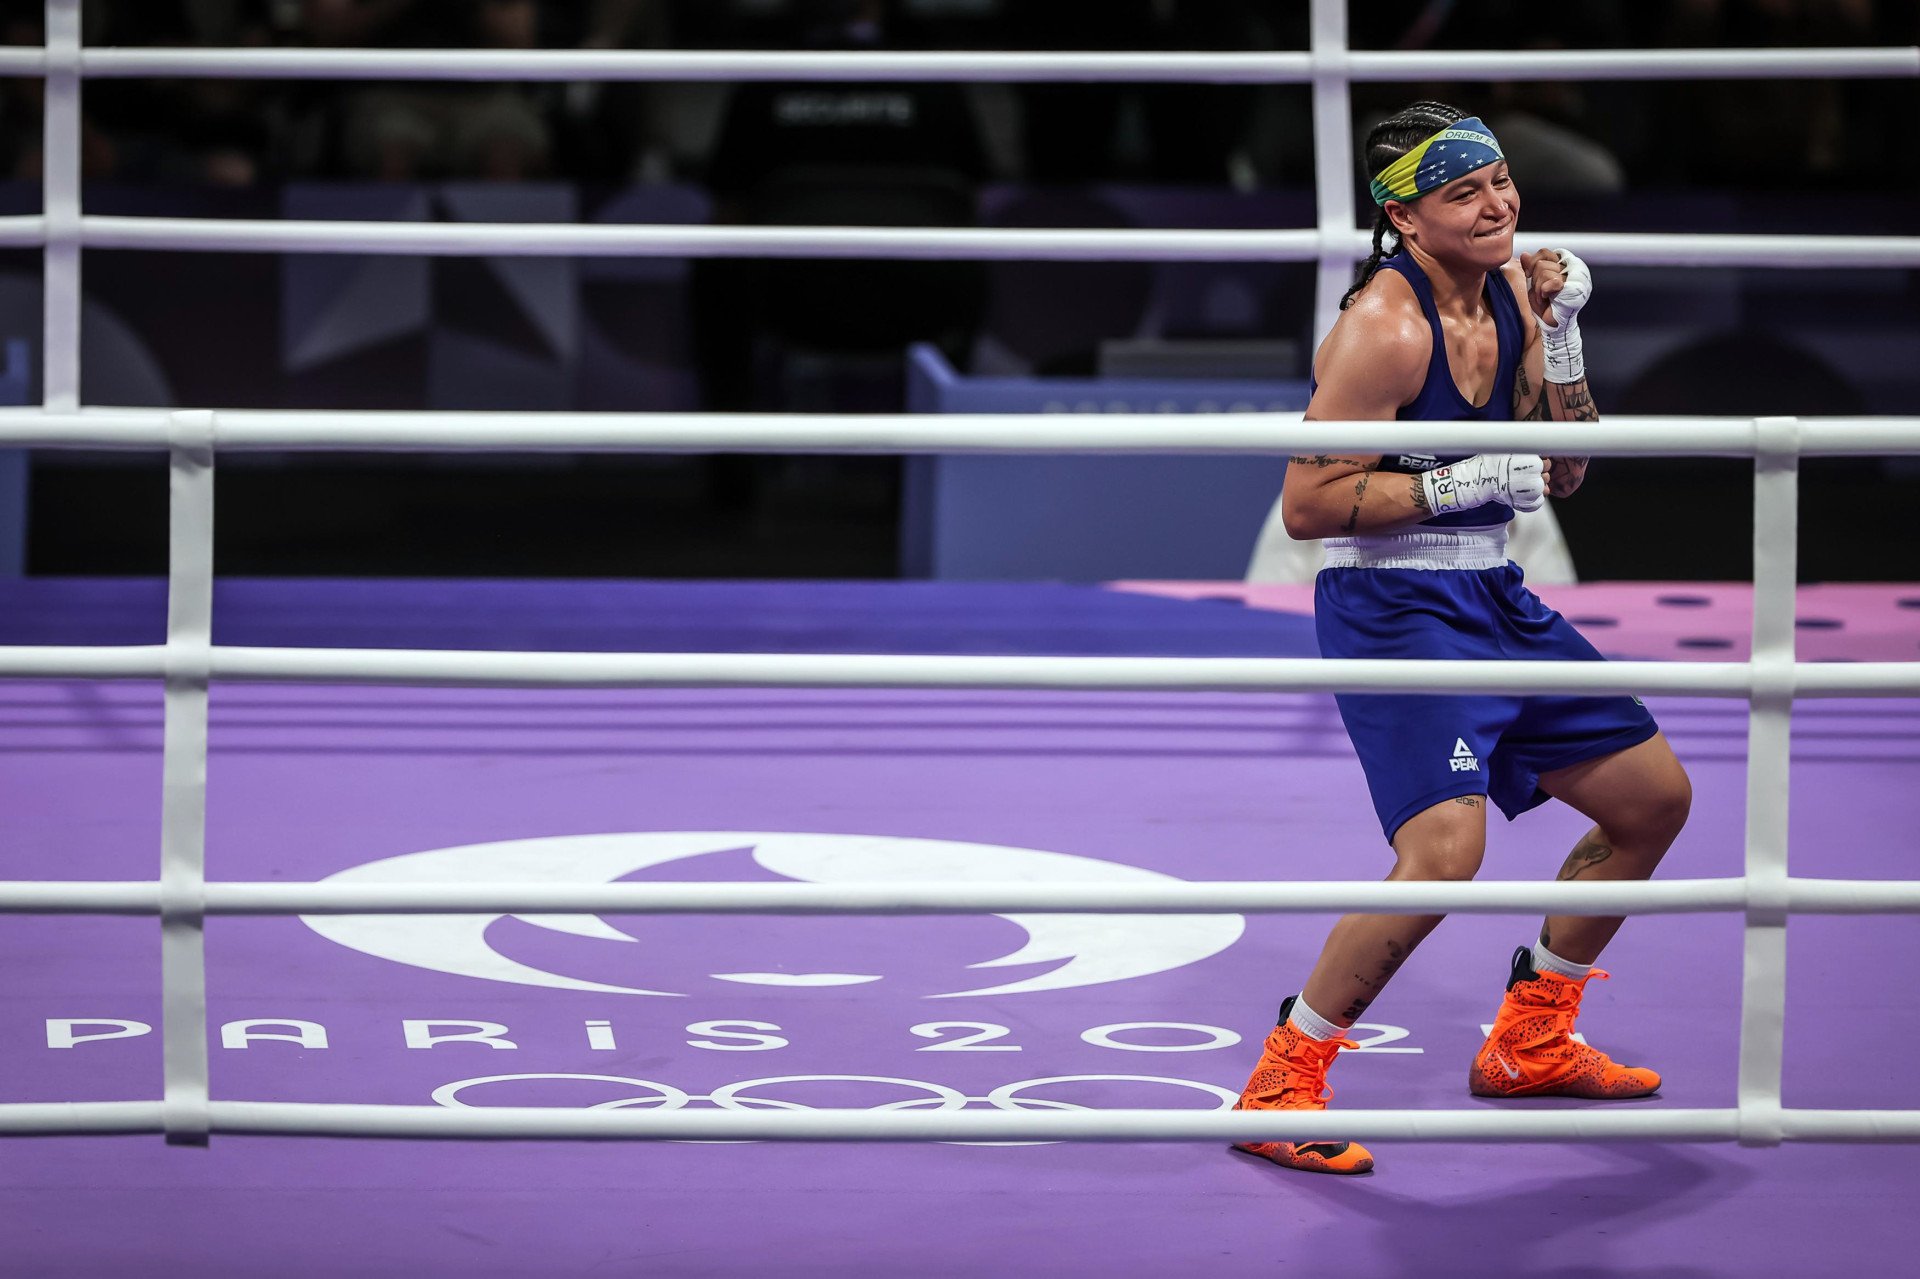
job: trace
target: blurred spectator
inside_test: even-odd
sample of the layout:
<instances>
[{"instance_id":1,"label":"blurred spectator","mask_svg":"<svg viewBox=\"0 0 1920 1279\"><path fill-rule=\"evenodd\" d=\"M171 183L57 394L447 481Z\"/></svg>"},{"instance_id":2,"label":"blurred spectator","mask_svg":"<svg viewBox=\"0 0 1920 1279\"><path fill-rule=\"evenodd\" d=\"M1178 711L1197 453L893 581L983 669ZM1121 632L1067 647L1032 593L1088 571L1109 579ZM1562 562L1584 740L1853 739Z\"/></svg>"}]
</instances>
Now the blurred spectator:
<instances>
[{"instance_id":1,"label":"blurred spectator","mask_svg":"<svg viewBox=\"0 0 1920 1279\"><path fill-rule=\"evenodd\" d=\"M1058 84L1022 84L1017 92L1024 119L1025 175L1037 183L1068 183L1111 180L1129 169L1138 171L1145 163L1147 144L1135 86L1118 83ZM1015 4L1006 14L1004 31L1009 48L1026 51L1148 51L1155 48L1155 6L1152 0L1049 0L1045 3Z\"/></svg>"},{"instance_id":2,"label":"blurred spectator","mask_svg":"<svg viewBox=\"0 0 1920 1279\"><path fill-rule=\"evenodd\" d=\"M727 105L708 179L719 220L762 225L955 226L975 221L975 189L986 168L981 138L962 87L943 83L811 83L752 83L737 88ZM900 395L900 355L911 340L934 339L955 355L969 346L983 275L974 262L706 261L696 264L695 315L705 403L711 408L761 408L801 359L813 356L843 370L867 358L878 374L872 383L886 408ZM882 49L896 37L892 0L799 0L785 14L795 40L819 49Z\"/></svg>"},{"instance_id":3,"label":"blurred spectator","mask_svg":"<svg viewBox=\"0 0 1920 1279\"><path fill-rule=\"evenodd\" d=\"M552 120L559 91L552 86L500 82L481 86L461 84L386 84L346 90L338 114L338 146L343 169L353 176L400 182L452 176L512 182L547 173L554 144ZM541 46L543 7L530 0L304 0L303 34L312 45L339 47L532 49Z\"/></svg>"}]
</instances>

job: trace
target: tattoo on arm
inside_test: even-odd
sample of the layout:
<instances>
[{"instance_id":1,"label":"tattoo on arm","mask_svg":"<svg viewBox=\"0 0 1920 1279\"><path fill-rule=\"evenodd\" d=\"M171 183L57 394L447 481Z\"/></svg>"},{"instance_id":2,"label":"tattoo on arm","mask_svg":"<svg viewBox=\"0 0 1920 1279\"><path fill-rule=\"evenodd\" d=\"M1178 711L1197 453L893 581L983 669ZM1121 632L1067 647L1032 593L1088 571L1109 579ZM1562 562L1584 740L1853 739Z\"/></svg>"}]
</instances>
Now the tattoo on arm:
<instances>
[{"instance_id":1,"label":"tattoo on arm","mask_svg":"<svg viewBox=\"0 0 1920 1279\"><path fill-rule=\"evenodd\" d=\"M1613 850L1608 846L1592 838L1583 838L1568 857L1557 876L1559 880L1577 879L1583 872L1604 862L1612 856Z\"/></svg>"},{"instance_id":2,"label":"tattoo on arm","mask_svg":"<svg viewBox=\"0 0 1920 1279\"><path fill-rule=\"evenodd\" d=\"M1553 384L1560 410L1559 419L1586 422L1598 421L1599 415L1593 402L1587 382L1583 380L1568 384Z\"/></svg>"},{"instance_id":3,"label":"tattoo on arm","mask_svg":"<svg viewBox=\"0 0 1920 1279\"><path fill-rule=\"evenodd\" d=\"M1290 458L1290 465L1309 467L1320 469L1336 466L1348 467L1367 472L1379 469L1380 461L1366 462L1355 458L1317 454L1310 456L1294 456Z\"/></svg>"},{"instance_id":4,"label":"tattoo on arm","mask_svg":"<svg viewBox=\"0 0 1920 1279\"><path fill-rule=\"evenodd\" d=\"M1342 528L1342 532L1353 533L1357 527L1361 506L1369 482L1370 476L1362 475L1357 482L1354 497L1354 504L1348 521Z\"/></svg>"},{"instance_id":5,"label":"tattoo on arm","mask_svg":"<svg viewBox=\"0 0 1920 1279\"><path fill-rule=\"evenodd\" d=\"M1412 505L1424 516L1432 514L1431 507L1422 478L1416 475L1412 477L1411 494Z\"/></svg>"}]
</instances>

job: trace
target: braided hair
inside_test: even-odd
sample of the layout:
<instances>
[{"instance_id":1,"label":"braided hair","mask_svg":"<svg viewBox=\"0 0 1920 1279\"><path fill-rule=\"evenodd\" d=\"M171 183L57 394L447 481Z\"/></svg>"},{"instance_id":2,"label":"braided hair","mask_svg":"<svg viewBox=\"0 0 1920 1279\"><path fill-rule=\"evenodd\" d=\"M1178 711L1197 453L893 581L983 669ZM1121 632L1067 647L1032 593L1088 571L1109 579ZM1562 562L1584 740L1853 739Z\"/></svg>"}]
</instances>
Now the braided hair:
<instances>
[{"instance_id":1,"label":"braided hair","mask_svg":"<svg viewBox=\"0 0 1920 1279\"><path fill-rule=\"evenodd\" d=\"M1424 100L1413 103L1383 120L1369 131L1365 145L1365 164L1367 177L1378 173L1431 135L1466 117L1466 113L1447 104ZM1340 308L1344 310L1373 277L1383 258L1400 249L1399 238L1383 206L1377 212L1373 229L1371 255L1360 267L1354 284L1341 299ZM1394 238L1390 246L1386 241L1389 236Z\"/></svg>"}]
</instances>

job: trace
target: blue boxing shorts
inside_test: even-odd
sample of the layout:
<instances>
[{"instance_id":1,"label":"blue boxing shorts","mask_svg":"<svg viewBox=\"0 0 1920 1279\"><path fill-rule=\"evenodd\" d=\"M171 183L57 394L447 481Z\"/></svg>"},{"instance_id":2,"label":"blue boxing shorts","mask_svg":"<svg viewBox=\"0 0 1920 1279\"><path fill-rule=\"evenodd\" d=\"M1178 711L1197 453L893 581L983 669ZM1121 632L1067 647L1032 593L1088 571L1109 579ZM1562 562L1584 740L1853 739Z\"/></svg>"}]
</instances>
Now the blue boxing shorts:
<instances>
[{"instance_id":1,"label":"blue boxing shorts","mask_svg":"<svg viewBox=\"0 0 1920 1279\"><path fill-rule=\"evenodd\" d=\"M1537 784L1541 774L1628 749L1655 736L1658 725L1637 698L1622 696L1555 696L1343 694L1336 701L1367 778L1376 811L1389 844L1404 821L1434 804L1464 795L1486 794L1510 820L1550 798ZM1321 655L1328 658L1481 659L1605 661L1574 627L1524 587L1519 567L1509 564L1485 569L1326 568L1316 578L1315 621Z\"/></svg>"}]
</instances>

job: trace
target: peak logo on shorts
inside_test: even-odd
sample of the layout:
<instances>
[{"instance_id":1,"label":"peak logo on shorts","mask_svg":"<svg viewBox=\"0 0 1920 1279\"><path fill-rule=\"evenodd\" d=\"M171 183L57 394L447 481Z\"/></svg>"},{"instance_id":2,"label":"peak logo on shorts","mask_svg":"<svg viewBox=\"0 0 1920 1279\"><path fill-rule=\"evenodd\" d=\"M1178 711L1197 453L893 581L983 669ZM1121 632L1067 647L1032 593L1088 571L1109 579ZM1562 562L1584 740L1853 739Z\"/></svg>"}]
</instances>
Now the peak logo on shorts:
<instances>
[{"instance_id":1,"label":"peak logo on shorts","mask_svg":"<svg viewBox=\"0 0 1920 1279\"><path fill-rule=\"evenodd\" d=\"M1480 762L1462 738L1457 738L1450 762L1452 770L1456 772L1480 772Z\"/></svg>"}]
</instances>

